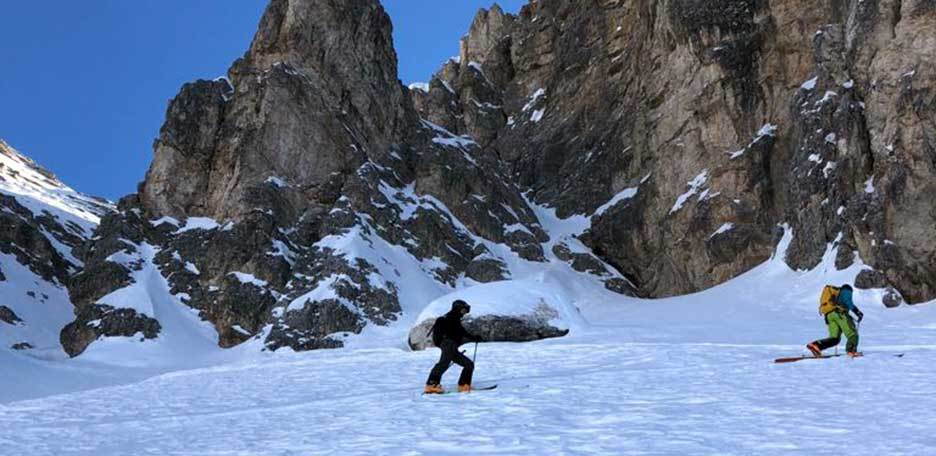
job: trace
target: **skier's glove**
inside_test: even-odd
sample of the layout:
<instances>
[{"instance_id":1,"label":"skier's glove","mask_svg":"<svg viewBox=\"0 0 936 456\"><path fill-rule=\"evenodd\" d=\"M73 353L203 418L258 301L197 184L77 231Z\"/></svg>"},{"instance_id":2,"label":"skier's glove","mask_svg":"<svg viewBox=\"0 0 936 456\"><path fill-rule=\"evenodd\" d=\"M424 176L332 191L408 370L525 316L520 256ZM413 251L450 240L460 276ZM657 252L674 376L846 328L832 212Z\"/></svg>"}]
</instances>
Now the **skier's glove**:
<instances>
[{"instance_id":1,"label":"skier's glove","mask_svg":"<svg viewBox=\"0 0 936 456\"><path fill-rule=\"evenodd\" d=\"M856 308L854 310L855 315L856 313L858 323L860 323L863 319L863 314L861 311Z\"/></svg>"}]
</instances>

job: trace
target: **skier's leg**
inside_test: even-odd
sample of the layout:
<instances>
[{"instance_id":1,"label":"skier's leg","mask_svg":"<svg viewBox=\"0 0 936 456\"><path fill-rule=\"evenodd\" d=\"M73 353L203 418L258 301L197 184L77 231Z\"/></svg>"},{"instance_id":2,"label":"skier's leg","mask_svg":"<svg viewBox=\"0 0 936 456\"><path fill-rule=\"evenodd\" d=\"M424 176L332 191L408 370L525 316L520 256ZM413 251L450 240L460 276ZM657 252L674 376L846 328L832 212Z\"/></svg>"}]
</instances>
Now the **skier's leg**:
<instances>
[{"instance_id":1,"label":"skier's leg","mask_svg":"<svg viewBox=\"0 0 936 456\"><path fill-rule=\"evenodd\" d=\"M450 344L443 343L440 348L442 353L441 353L440 358L436 365L433 367L427 380L427 385L437 385L441 383L441 379L446 370L448 369L452 361L452 352L453 350ZM455 348L455 352L457 353L457 348Z\"/></svg>"},{"instance_id":2,"label":"skier's leg","mask_svg":"<svg viewBox=\"0 0 936 456\"><path fill-rule=\"evenodd\" d=\"M454 354L453 361L462 367L462 371L459 378L458 384L461 386L471 384L473 375L474 363L463 354L456 350Z\"/></svg>"},{"instance_id":3,"label":"skier's leg","mask_svg":"<svg viewBox=\"0 0 936 456\"><path fill-rule=\"evenodd\" d=\"M842 331L839 324L838 316L838 312L831 312L825 316L829 333L829 337L815 342L821 350L824 350L835 346L840 343Z\"/></svg>"},{"instance_id":4,"label":"skier's leg","mask_svg":"<svg viewBox=\"0 0 936 456\"><path fill-rule=\"evenodd\" d=\"M851 353L857 352L857 348L859 340L859 335L855 326L854 320L850 316L846 315L843 318L842 331L847 339L846 352Z\"/></svg>"}]
</instances>

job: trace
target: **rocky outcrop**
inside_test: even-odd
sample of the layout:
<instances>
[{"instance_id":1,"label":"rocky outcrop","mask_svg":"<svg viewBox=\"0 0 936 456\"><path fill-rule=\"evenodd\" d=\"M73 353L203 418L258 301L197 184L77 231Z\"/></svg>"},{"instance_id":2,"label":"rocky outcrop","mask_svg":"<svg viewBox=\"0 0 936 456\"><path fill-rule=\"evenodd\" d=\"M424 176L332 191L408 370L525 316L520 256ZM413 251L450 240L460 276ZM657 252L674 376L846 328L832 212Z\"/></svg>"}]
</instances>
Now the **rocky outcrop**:
<instances>
[{"instance_id":1,"label":"rocky outcrop","mask_svg":"<svg viewBox=\"0 0 936 456\"><path fill-rule=\"evenodd\" d=\"M293 185L282 190L286 201L301 208L306 200L317 201L314 191L328 184L334 173L350 174L368 159L388 153L391 144L399 143L403 133L417 121L396 74L396 57L391 40L389 19L376 1L354 0L337 4L319 1L273 0L268 7L248 53L231 67L228 80L204 81L186 85L171 104L155 147L155 157L141 190L141 203L151 213L176 217L205 216L219 220L242 218L255 209L256 193L271 176Z\"/></svg>"},{"instance_id":2,"label":"rocky outcrop","mask_svg":"<svg viewBox=\"0 0 936 456\"><path fill-rule=\"evenodd\" d=\"M13 310L6 306L0 305L0 321L1 321L10 325L15 325L22 322L22 321L16 314Z\"/></svg>"},{"instance_id":3,"label":"rocky outcrop","mask_svg":"<svg viewBox=\"0 0 936 456\"><path fill-rule=\"evenodd\" d=\"M159 322L153 318L139 313L131 309L119 309L104 305L95 305L79 309L75 320L64 327L61 332L61 343L65 352L71 356L75 356L83 352L89 344L102 337L128 337L139 336L143 339L153 339L157 337L161 329Z\"/></svg>"},{"instance_id":4,"label":"rocky outcrop","mask_svg":"<svg viewBox=\"0 0 936 456\"><path fill-rule=\"evenodd\" d=\"M22 205L12 196L0 194L0 207L5 208L0 214L0 252L14 256L19 263L25 265L38 276L46 281L54 281L58 283L67 283L70 271L78 265L70 264L53 245L51 239L44 233L63 233L62 239L70 242L74 245L80 243L82 239L67 231L50 216L35 217L31 211Z\"/></svg>"}]
</instances>

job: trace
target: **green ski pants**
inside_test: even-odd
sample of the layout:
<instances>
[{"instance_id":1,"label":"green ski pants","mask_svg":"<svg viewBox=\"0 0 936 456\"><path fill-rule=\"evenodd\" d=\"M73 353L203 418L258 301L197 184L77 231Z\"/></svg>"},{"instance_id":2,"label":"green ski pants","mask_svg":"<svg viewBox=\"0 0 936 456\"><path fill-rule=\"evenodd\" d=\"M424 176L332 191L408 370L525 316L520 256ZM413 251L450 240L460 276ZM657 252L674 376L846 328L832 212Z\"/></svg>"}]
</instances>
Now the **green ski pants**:
<instances>
[{"instance_id":1,"label":"green ski pants","mask_svg":"<svg viewBox=\"0 0 936 456\"><path fill-rule=\"evenodd\" d=\"M847 339L846 348L846 352L856 352L858 347L859 337L854 321L851 316L845 312L839 311L833 311L826 315L826 321L829 333L829 337L815 342L821 350L833 347L839 344L841 339L843 333Z\"/></svg>"}]
</instances>

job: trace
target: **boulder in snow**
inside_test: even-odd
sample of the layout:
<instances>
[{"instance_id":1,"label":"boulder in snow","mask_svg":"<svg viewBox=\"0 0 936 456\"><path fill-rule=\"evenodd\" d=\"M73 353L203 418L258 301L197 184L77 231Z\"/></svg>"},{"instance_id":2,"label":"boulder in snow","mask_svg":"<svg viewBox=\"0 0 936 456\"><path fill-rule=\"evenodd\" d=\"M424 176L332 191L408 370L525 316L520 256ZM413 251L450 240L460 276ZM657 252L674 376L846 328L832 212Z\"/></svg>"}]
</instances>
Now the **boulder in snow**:
<instances>
[{"instance_id":1,"label":"boulder in snow","mask_svg":"<svg viewBox=\"0 0 936 456\"><path fill-rule=\"evenodd\" d=\"M887 287L888 283L886 276L880 271L869 269L864 269L855 277L855 287L859 289L878 289Z\"/></svg>"},{"instance_id":2,"label":"boulder in snow","mask_svg":"<svg viewBox=\"0 0 936 456\"><path fill-rule=\"evenodd\" d=\"M525 342L567 335L571 325L580 320L578 309L572 303L572 297L566 294L557 277L543 276L531 279L494 282L464 289L437 299L428 305L417 319L417 324L409 331L408 344L412 350L421 350L432 346L429 330L436 319L450 310L452 302L459 298L471 304L472 312L464 319L464 326L471 333L479 336L488 342Z\"/></svg>"},{"instance_id":3,"label":"boulder in snow","mask_svg":"<svg viewBox=\"0 0 936 456\"><path fill-rule=\"evenodd\" d=\"M22 320L16 315L14 311L6 306L0 305L0 321L7 323L7 324L14 325L22 322Z\"/></svg>"},{"instance_id":4,"label":"boulder in snow","mask_svg":"<svg viewBox=\"0 0 936 456\"><path fill-rule=\"evenodd\" d=\"M563 337L570 331L555 326L550 322L560 316L557 311L543 302L529 314L517 315L482 315L478 317L466 318L463 324L470 333L480 336L485 342L524 342L556 337ZM429 331L437 317L431 317L421 322L410 331L408 343L412 350L423 350L434 346Z\"/></svg>"}]
</instances>

